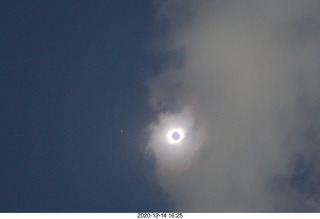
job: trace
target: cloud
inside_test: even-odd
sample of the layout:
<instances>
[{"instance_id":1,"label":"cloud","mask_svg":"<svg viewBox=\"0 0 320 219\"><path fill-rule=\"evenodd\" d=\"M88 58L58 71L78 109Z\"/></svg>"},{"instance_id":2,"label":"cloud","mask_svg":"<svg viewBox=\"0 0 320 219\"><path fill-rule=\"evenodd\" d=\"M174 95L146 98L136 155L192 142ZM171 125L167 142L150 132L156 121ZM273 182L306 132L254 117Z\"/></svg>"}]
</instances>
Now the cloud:
<instances>
[{"instance_id":1,"label":"cloud","mask_svg":"<svg viewBox=\"0 0 320 219\"><path fill-rule=\"evenodd\" d=\"M147 147L156 159L156 173L159 183L170 195L176 209L184 211L225 211L229 212L248 211L320 211L320 164L319 134L320 128L320 28L319 1L192 1L157 1L158 13L155 20L167 30L155 42L155 50L165 56L172 57L171 61L166 63L161 73L150 82L150 101L159 113L159 118L150 125L150 140ZM176 124L187 128L189 136L184 142L185 146L176 154L172 152L163 138L163 134L170 127Z\"/></svg>"}]
</instances>

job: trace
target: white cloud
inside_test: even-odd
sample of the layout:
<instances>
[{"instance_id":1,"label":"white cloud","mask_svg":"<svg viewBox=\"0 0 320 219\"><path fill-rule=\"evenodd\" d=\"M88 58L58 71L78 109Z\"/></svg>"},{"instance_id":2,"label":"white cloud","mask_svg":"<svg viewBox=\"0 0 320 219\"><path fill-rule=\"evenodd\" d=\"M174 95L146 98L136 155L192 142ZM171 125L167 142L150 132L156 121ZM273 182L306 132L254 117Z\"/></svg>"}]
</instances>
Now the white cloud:
<instances>
[{"instance_id":1,"label":"white cloud","mask_svg":"<svg viewBox=\"0 0 320 219\"><path fill-rule=\"evenodd\" d=\"M179 65L171 62L150 84L151 102L159 112L159 119L150 125L151 134L148 149L153 152L157 162L157 174L159 182L171 196L176 208L185 211L269 211L320 210L320 192L300 191L297 187L309 186L305 183L315 182L320 185L319 121L320 111L320 26L320 1L246 1L159 1L157 20L170 26L167 31L156 43L158 51L167 54L171 53L178 54L183 61ZM186 129L190 136L183 142L186 146L180 151L172 151L165 142L164 133L176 123ZM292 184L297 168L297 156L310 166L306 171L308 176L297 185ZM306 135L313 132L313 140Z\"/></svg>"}]
</instances>

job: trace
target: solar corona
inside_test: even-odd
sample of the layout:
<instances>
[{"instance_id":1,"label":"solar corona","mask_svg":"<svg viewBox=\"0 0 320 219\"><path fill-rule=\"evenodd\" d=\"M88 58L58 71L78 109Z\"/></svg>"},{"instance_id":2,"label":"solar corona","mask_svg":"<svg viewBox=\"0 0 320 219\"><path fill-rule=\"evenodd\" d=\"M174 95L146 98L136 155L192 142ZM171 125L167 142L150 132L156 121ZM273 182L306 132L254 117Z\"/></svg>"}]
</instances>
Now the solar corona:
<instances>
[{"instance_id":1,"label":"solar corona","mask_svg":"<svg viewBox=\"0 0 320 219\"><path fill-rule=\"evenodd\" d=\"M183 139L184 137L184 133L182 129L178 128L176 129L172 129L169 131L168 131L166 136L169 143L171 144L175 144L180 143Z\"/></svg>"}]
</instances>

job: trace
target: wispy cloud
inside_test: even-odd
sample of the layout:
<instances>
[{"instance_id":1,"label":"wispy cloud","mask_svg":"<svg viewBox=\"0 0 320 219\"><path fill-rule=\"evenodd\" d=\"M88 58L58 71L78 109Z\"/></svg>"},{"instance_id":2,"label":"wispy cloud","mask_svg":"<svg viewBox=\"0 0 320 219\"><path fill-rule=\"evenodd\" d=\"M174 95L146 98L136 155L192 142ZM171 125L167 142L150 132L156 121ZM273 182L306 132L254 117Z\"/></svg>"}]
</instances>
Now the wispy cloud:
<instances>
[{"instance_id":1,"label":"wispy cloud","mask_svg":"<svg viewBox=\"0 0 320 219\"><path fill-rule=\"evenodd\" d=\"M171 196L176 208L185 211L320 211L320 143L319 139L320 123L320 1L285 1L189 1L161 1L157 3L158 11L156 20L167 27L166 32L155 41L157 51L165 55L176 54L174 58L150 84L150 99L155 108L159 110L159 118L150 125L150 140L147 147L155 156L157 164L157 174L159 182ZM164 140L165 133L171 126L180 126L185 128L188 136L179 150L173 151Z\"/></svg>"}]
</instances>

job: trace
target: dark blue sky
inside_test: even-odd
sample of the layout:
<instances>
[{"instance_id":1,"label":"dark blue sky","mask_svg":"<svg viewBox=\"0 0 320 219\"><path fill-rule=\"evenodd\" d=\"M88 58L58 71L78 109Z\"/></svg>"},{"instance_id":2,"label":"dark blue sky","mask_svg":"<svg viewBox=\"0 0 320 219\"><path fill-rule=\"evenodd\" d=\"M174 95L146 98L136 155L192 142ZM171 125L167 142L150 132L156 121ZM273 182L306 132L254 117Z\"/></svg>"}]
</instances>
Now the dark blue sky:
<instances>
[{"instance_id":1,"label":"dark blue sky","mask_svg":"<svg viewBox=\"0 0 320 219\"><path fill-rule=\"evenodd\" d=\"M0 1L0 61L0 99L1 103L0 140L0 212L17 211L29 212L48 211L52 212L79 211L129 212L144 211L168 211L169 207L165 195L154 183L151 176L153 165L152 160L144 156L141 150L147 139L145 128L153 115L147 104L148 91L145 85L146 79L156 73L159 63L157 58L147 50L154 31L153 17L155 12L151 0L128 1L74 1L8 1Z\"/></svg>"}]
</instances>

